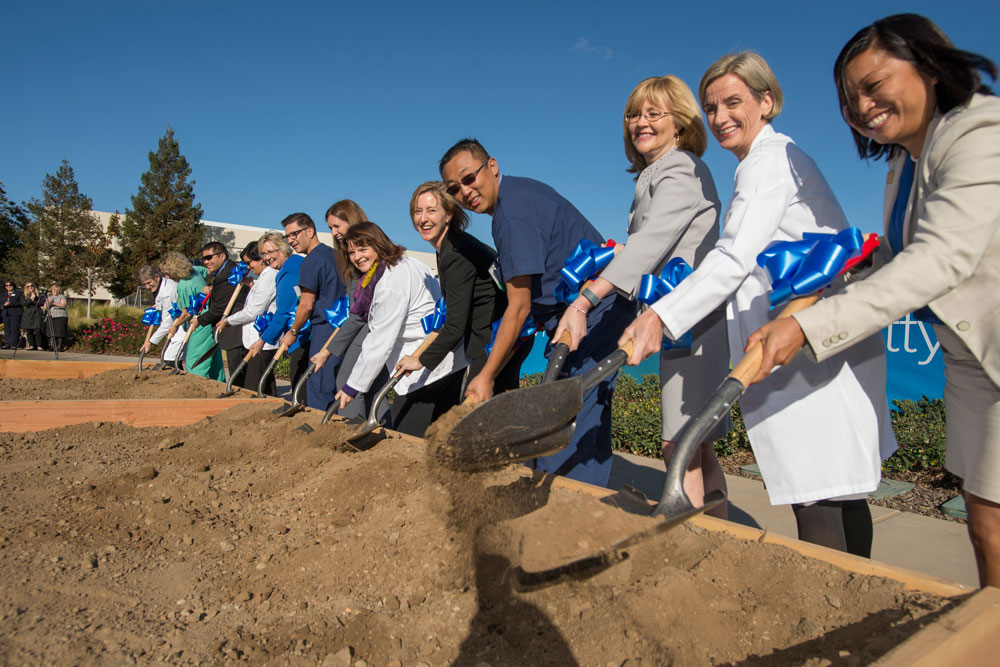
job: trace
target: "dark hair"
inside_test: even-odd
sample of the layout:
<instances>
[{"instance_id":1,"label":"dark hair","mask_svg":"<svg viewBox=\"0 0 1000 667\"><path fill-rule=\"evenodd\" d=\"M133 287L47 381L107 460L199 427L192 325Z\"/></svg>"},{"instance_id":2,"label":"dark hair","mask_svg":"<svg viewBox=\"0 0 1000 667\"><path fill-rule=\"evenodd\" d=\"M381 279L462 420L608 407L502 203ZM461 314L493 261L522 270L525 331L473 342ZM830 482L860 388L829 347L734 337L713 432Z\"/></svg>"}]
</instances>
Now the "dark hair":
<instances>
[{"instance_id":1,"label":"dark hair","mask_svg":"<svg viewBox=\"0 0 1000 667\"><path fill-rule=\"evenodd\" d=\"M209 251L215 254L222 253L228 260L229 256L227 248L222 243L215 241L211 241L203 246L201 250L202 253Z\"/></svg>"},{"instance_id":2,"label":"dark hair","mask_svg":"<svg viewBox=\"0 0 1000 667\"><path fill-rule=\"evenodd\" d=\"M357 203L349 199L344 199L336 202L329 207L324 215L325 219L334 216L349 223L349 226L368 220L367 215ZM348 256L346 247L333 235L333 246L335 254L335 259L340 276L345 282L350 276L351 265Z\"/></svg>"},{"instance_id":3,"label":"dark hair","mask_svg":"<svg viewBox=\"0 0 1000 667\"><path fill-rule=\"evenodd\" d=\"M302 228L311 228L315 230L315 224L308 214L302 212L298 212L289 215L282 220L281 223L282 227L286 227L294 222L302 226Z\"/></svg>"},{"instance_id":4,"label":"dark hair","mask_svg":"<svg viewBox=\"0 0 1000 667\"><path fill-rule=\"evenodd\" d=\"M374 223L366 221L352 225L344 236L344 242L347 247L351 245L369 247L374 249L380 260L384 261L387 267L395 266L403 256L405 252L405 247L393 243L380 227ZM362 274L351 264L352 276L360 278Z\"/></svg>"},{"instance_id":5,"label":"dark hair","mask_svg":"<svg viewBox=\"0 0 1000 667\"><path fill-rule=\"evenodd\" d=\"M983 56L956 48L941 29L927 18L916 14L898 14L883 18L856 33L842 49L834 65L834 77L843 116L848 123L859 122L853 115L852 106L846 94L844 77L847 64L869 48L877 47L895 58L908 61L922 74L937 81L934 86L937 110L943 114L957 106L967 104L974 93L992 94L992 90L982 83L979 72L989 75L993 80L997 79L997 67L993 62ZM860 157L877 159L891 155L895 149L895 145L882 145L866 138L850 126Z\"/></svg>"},{"instance_id":6,"label":"dark hair","mask_svg":"<svg viewBox=\"0 0 1000 667\"><path fill-rule=\"evenodd\" d=\"M443 170L447 163L456 157L460 152L470 152L474 158L482 162L489 160L491 156L477 139L473 138L464 138L452 146L444 155L439 162L439 173L443 176Z\"/></svg>"},{"instance_id":7,"label":"dark hair","mask_svg":"<svg viewBox=\"0 0 1000 667\"><path fill-rule=\"evenodd\" d=\"M257 241L252 241L245 246L240 255L241 259L246 258L251 261L260 261L261 257Z\"/></svg>"}]
</instances>

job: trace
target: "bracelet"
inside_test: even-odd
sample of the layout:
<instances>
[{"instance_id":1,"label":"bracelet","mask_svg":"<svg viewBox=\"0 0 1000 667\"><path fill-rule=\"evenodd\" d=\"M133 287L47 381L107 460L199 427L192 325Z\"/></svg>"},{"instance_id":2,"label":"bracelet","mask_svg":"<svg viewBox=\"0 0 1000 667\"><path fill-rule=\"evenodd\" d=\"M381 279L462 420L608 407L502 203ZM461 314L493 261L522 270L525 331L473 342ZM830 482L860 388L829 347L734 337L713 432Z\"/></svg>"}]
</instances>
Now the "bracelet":
<instances>
[{"instance_id":1,"label":"bracelet","mask_svg":"<svg viewBox=\"0 0 1000 667\"><path fill-rule=\"evenodd\" d=\"M585 310L579 307L574 304L570 304L571 307L582 313L585 317L588 315L588 311Z\"/></svg>"},{"instance_id":2,"label":"bracelet","mask_svg":"<svg viewBox=\"0 0 1000 667\"><path fill-rule=\"evenodd\" d=\"M581 291L580 294L590 302L593 307L597 307L600 303L601 300L588 288L584 287Z\"/></svg>"}]
</instances>

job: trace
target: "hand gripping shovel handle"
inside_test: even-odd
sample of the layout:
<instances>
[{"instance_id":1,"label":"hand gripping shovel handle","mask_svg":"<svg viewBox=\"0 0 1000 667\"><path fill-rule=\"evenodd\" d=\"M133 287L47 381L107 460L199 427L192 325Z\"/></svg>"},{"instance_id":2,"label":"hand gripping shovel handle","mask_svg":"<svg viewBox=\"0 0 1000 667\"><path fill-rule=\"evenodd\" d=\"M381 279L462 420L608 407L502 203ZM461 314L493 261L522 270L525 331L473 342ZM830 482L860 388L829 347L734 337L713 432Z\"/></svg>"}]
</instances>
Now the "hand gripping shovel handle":
<instances>
[{"instance_id":1,"label":"hand gripping shovel handle","mask_svg":"<svg viewBox=\"0 0 1000 667\"><path fill-rule=\"evenodd\" d=\"M257 390L257 397L260 398L264 396L263 389L268 377L271 375L278 362L287 350L287 346L282 341L275 355L269 363L261 377Z\"/></svg>"},{"instance_id":2,"label":"hand gripping shovel handle","mask_svg":"<svg viewBox=\"0 0 1000 667\"><path fill-rule=\"evenodd\" d=\"M311 362L294 388L292 396L292 403L286 411L281 414L281 416L289 417L296 413L305 403L301 398L301 394L304 389L309 378L317 369L315 362ZM320 349L324 350L331 344L340 329L339 327L334 329L324 344Z\"/></svg>"},{"instance_id":3,"label":"hand gripping shovel handle","mask_svg":"<svg viewBox=\"0 0 1000 667\"><path fill-rule=\"evenodd\" d=\"M189 326L182 341L181 347L179 348L177 357L174 368L171 372L171 374L188 371L186 360L186 352L190 338L195 328L194 326Z\"/></svg>"},{"instance_id":4,"label":"hand gripping shovel handle","mask_svg":"<svg viewBox=\"0 0 1000 667\"><path fill-rule=\"evenodd\" d=\"M678 434L673 454L667 467L665 482L660 501L653 513L669 517L695 509L683 489L683 475L692 456L709 431L729 412L731 406L742 394L760 369L762 357L762 347L759 342L748 349L744 357L731 372L701 410L689 420ZM786 318L814 304L819 298L819 293L795 299L787 304L777 319Z\"/></svg>"},{"instance_id":5,"label":"hand gripping shovel handle","mask_svg":"<svg viewBox=\"0 0 1000 667\"><path fill-rule=\"evenodd\" d=\"M557 378L564 364L569 353L569 347L572 342L572 335L567 329L559 338L553 348L547 365L541 380L541 384L547 384Z\"/></svg>"}]
</instances>

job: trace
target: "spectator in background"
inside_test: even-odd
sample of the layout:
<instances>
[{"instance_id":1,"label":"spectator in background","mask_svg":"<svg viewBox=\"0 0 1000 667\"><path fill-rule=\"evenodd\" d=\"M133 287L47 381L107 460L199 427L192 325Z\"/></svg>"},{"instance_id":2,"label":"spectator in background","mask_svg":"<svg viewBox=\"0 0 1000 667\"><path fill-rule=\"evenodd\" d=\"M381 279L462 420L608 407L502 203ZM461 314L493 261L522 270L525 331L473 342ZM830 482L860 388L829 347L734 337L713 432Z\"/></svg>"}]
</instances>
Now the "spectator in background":
<instances>
[{"instance_id":1,"label":"spectator in background","mask_svg":"<svg viewBox=\"0 0 1000 667\"><path fill-rule=\"evenodd\" d=\"M50 345L52 350L61 351L63 342L68 334L68 314L66 310L68 302L61 289L58 285L52 284L49 289L49 295L45 303L46 316L49 322Z\"/></svg>"},{"instance_id":2,"label":"spectator in background","mask_svg":"<svg viewBox=\"0 0 1000 667\"><path fill-rule=\"evenodd\" d=\"M5 347L9 349L18 349L20 341L20 329L23 312L23 295L12 280L5 282L6 296L3 305L3 320L5 331Z\"/></svg>"},{"instance_id":3,"label":"spectator in background","mask_svg":"<svg viewBox=\"0 0 1000 667\"><path fill-rule=\"evenodd\" d=\"M43 350L42 333L44 321L43 309L45 304L45 298L36 287L33 282L29 282L24 285L23 302L24 311L22 319L22 328L25 332L26 344L26 350Z\"/></svg>"}]
</instances>

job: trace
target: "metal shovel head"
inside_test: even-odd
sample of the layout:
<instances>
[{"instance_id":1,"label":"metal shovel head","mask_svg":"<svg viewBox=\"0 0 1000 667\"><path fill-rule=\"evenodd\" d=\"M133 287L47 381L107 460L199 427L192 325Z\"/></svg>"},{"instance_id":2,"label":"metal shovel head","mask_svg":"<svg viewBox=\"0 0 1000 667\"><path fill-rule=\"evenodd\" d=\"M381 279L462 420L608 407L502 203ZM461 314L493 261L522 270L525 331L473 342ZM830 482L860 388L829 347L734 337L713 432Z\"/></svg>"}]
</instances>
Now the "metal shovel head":
<instances>
[{"instance_id":1,"label":"metal shovel head","mask_svg":"<svg viewBox=\"0 0 1000 667\"><path fill-rule=\"evenodd\" d=\"M192 368L197 366L203 363L210 358L220 348L220 344L216 342L216 343L197 359L193 365L192 363Z\"/></svg>"},{"instance_id":2,"label":"metal shovel head","mask_svg":"<svg viewBox=\"0 0 1000 667\"><path fill-rule=\"evenodd\" d=\"M138 377L141 373L143 369L143 362L145 355L145 351L140 349L139 355L137 372L136 377Z\"/></svg>"},{"instance_id":3,"label":"metal shovel head","mask_svg":"<svg viewBox=\"0 0 1000 667\"><path fill-rule=\"evenodd\" d=\"M569 438L562 442L568 426L572 423L582 407L582 381L578 376L544 385L537 385L500 394L476 408L464 417L446 434L437 436L435 453L442 465L455 469L468 470L482 470L499 467L553 453L568 444ZM572 436L572 426L567 431Z\"/></svg>"},{"instance_id":4,"label":"metal shovel head","mask_svg":"<svg viewBox=\"0 0 1000 667\"><path fill-rule=\"evenodd\" d=\"M515 581L515 589L521 592L535 591L564 581L585 579L591 577L628 558L630 553L626 550L639 543L663 534L694 516L710 509L725 501L727 496L720 488L707 494L703 505L696 508L692 507L680 513L668 516L651 528L636 533L615 543L594 555L575 560L553 568L532 572L526 571L519 567L514 569Z\"/></svg>"},{"instance_id":5,"label":"metal shovel head","mask_svg":"<svg viewBox=\"0 0 1000 667\"><path fill-rule=\"evenodd\" d=\"M234 395L237 390L234 390L232 386L235 378L246 368L248 362L242 359L240 363L237 367L231 374L226 384L225 392L221 394L217 398L225 398Z\"/></svg>"}]
</instances>

